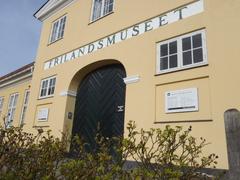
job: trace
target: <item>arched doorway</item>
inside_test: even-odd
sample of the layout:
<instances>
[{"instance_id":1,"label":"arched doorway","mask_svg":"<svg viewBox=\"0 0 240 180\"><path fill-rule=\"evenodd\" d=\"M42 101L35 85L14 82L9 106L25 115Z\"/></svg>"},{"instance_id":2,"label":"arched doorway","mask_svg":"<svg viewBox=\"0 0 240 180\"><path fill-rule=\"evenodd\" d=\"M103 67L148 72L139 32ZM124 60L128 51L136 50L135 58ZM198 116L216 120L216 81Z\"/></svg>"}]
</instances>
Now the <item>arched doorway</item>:
<instances>
[{"instance_id":1,"label":"arched doorway","mask_svg":"<svg viewBox=\"0 0 240 180\"><path fill-rule=\"evenodd\" d=\"M126 87L123 78L127 76L124 67L119 64L113 64L111 65L107 65L97 69L87 74L82 81L79 86L77 92L73 125L72 132L73 136L77 134L85 140L92 148L95 144L95 138L97 130L105 137L122 136L124 129L124 117L125 95Z\"/></svg>"}]
</instances>

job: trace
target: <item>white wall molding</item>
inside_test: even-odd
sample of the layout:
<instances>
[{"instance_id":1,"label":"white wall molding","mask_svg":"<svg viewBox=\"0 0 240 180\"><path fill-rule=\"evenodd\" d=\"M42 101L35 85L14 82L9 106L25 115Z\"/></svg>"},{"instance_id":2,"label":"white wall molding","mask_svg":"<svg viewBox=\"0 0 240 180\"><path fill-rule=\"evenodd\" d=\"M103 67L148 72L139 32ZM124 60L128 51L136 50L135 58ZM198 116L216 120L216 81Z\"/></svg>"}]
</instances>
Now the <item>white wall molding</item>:
<instances>
[{"instance_id":1,"label":"white wall molding","mask_svg":"<svg viewBox=\"0 0 240 180\"><path fill-rule=\"evenodd\" d=\"M17 73L15 73L0 80L0 84L1 84L6 81L10 79L10 80L14 78L16 78L16 79L20 77L21 76L23 75L21 74L27 73L29 70L29 73L27 74L32 75L33 73L33 67L34 66L30 67L21 71Z\"/></svg>"},{"instance_id":2,"label":"white wall molding","mask_svg":"<svg viewBox=\"0 0 240 180\"><path fill-rule=\"evenodd\" d=\"M43 21L54 14L55 13L60 10L68 6L75 1L77 0L51 0L48 2L41 8L36 12L34 16L41 21Z\"/></svg>"},{"instance_id":3,"label":"white wall molding","mask_svg":"<svg viewBox=\"0 0 240 180\"><path fill-rule=\"evenodd\" d=\"M129 76L123 79L125 84L127 85L128 84L136 83L140 81L140 76L138 75L132 75L134 76Z\"/></svg>"},{"instance_id":4,"label":"white wall molding","mask_svg":"<svg viewBox=\"0 0 240 180\"><path fill-rule=\"evenodd\" d=\"M16 85L18 85L16 83L24 81L25 83L25 79L27 81L32 78L32 73L28 73L30 74L27 74L18 78L8 81L4 83L2 83L0 84L0 88L2 88L13 84Z\"/></svg>"},{"instance_id":5,"label":"white wall molding","mask_svg":"<svg viewBox=\"0 0 240 180\"><path fill-rule=\"evenodd\" d=\"M68 90L70 91L62 91L60 94L60 96L65 96L76 97L77 95L78 94L74 91Z\"/></svg>"}]
</instances>

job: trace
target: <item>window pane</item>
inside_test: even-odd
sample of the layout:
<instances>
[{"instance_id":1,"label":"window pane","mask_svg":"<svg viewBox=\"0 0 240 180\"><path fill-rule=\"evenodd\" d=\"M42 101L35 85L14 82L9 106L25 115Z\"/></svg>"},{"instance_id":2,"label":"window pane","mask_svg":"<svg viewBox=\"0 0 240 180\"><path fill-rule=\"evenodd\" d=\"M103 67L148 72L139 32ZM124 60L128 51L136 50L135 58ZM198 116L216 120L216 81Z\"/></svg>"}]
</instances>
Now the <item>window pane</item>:
<instances>
[{"instance_id":1,"label":"window pane","mask_svg":"<svg viewBox=\"0 0 240 180\"><path fill-rule=\"evenodd\" d=\"M169 62L170 60L169 64L170 68L173 68L177 67L177 55L172 55L174 56L170 56L170 59Z\"/></svg>"},{"instance_id":2,"label":"window pane","mask_svg":"<svg viewBox=\"0 0 240 180\"><path fill-rule=\"evenodd\" d=\"M16 94L14 100L13 106L15 107L17 103L18 98L18 94Z\"/></svg>"},{"instance_id":3,"label":"window pane","mask_svg":"<svg viewBox=\"0 0 240 180\"><path fill-rule=\"evenodd\" d=\"M57 31L59 23L59 21L58 21L54 23L53 28L51 40L51 42L55 41L57 38Z\"/></svg>"},{"instance_id":4,"label":"window pane","mask_svg":"<svg viewBox=\"0 0 240 180\"><path fill-rule=\"evenodd\" d=\"M49 88L48 91L47 95L51 95L51 88Z\"/></svg>"},{"instance_id":5,"label":"window pane","mask_svg":"<svg viewBox=\"0 0 240 180\"><path fill-rule=\"evenodd\" d=\"M102 0L95 0L94 3L93 13L93 17L92 20L94 20L100 17L101 17L102 2Z\"/></svg>"},{"instance_id":6,"label":"window pane","mask_svg":"<svg viewBox=\"0 0 240 180\"><path fill-rule=\"evenodd\" d=\"M161 57L164 56L168 55L168 44L165 44L161 45L160 50L161 48Z\"/></svg>"},{"instance_id":7,"label":"window pane","mask_svg":"<svg viewBox=\"0 0 240 180\"><path fill-rule=\"evenodd\" d=\"M17 109L13 108L11 114L10 122L11 121L12 123L15 115L15 110Z\"/></svg>"},{"instance_id":8,"label":"window pane","mask_svg":"<svg viewBox=\"0 0 240 180\"><path fill-rule=\"evenodd\" d=\"M47 94L47 89L43 89L43 96L46 96Z\"/></svg>"},{"instance_id":9,"label":"window pane","mask_svg":"<svg viewBox=\"0 0 240 180\"><path fill-rule=\"evenodd\" d=\"M54 94L55 87L52 87L48 89L48 94L46 95L50 95Z\"/></svg>"},{"instance_id":10,"label":"window pane","mask_svg":"<svg viewBox=\"0 0 240 180\"><path fill-rule=\"evenodd\" d=\"M113 0L105 0L104 9L104 14L102 15L105 15L112 11L113 9Z\"/></svg>"},{"instance_id":11,"label":"window pane","mask_svg":"<svg viewBox=\"0 0 240 180\"><path fill-rule=\"evenodd\" d=\"M40 94L41 97L46 96L47 89L46 91L46 89L42 89L41 92L41 96Z\"/></svg>"},{"instance_id":12,"label":"window pane","mask_svg":"<svg viewBox=\"0 0 240 180\"><path fill-rule=\"evenodd\" d=\"M30 91L27 91L25 97L24 104L28 104L29 99Z\"/></svg>"},{"instance_id":13,"label":"window pane","mask_svg":"<svg viewBox=\"0 0 240 180\"><path fill-rule=\"evenodd\" d=\"M13 105L14 96L12 95L11 94L9 105L9 107L12 107Z\"/></svg>"},{"instance_id":14,"label":"window pane","mask_svg":"<svg viewBox=\"0 0 240 180\"><path fill-rule=\"evenodd\" d=\"M21 126L24 122L27 108L26 106L24 107L23 108L22 115L20 123Z\"/></svg>"},{"instance_id":15,"label":"window pane","mask_svg":"<svg viewBox=\"0 0 240 180\"><path fill-rule=\"evenodd\" d=\"M112 12L113 10L113 4L110 4L109 7L109 12Z\"/></svg>"},{"instance_id":16,"label":"window pane","mask_svg":"<svg viewBox=\"0 0 240 180\"><path fill-rule=\"evenodd\" d=\"M41 89L40 97L41 97L45 94L43 94L43 89Z\"/></svg>"},{"instance_id":17,"label":"window pane","mask_svg":"<svg viewBox=\"0 0 240 180\"><path fill-rule=\"evenodd\" d=\"M66 17L67 16L63 17L60 21L60 25L57 38L58 38L58 39L63 37L65 25Z\"/></svg>"},{"instance_id":18,"label":"window pane","mask_svg":"<svg viewBox=\"0 0 240 180\"><path fill-rule=\"evenodd\" d=\"M191 37L186 37L188 38L183 38L182 41L182 45L183 51L191 49Z\"/></svg>"},{"instance_id":19,"label":"window pane","mask_svg":"<svg viewBox=\"0 0 240 180\"><path fill-rule=\"evenodd\" d=\"M0 112L3 106L3 103L4 99L2 98L0 98Z\"/></svg>"},{"instance_id":20,"label":"window pane","mask_svg":"<svg viewBox=\"0 0 240 180\"><path fill-rule=\"evenodd\" d=\"M49 86L51 87L53 84L53 79L50 79Z\"/></svg>"},{"instance_id":21,"label":"window pane","mask_svg":"<svg viewBox=\"0 0 240 180\"><path fill-rule=\"evenodd\" d=\"M11 109L9 109L7 114L8 118L8 122L11 116Z\"/></svg>"},{"instance_id":22,"label":"window pane","mask_svg":"<svg viewBox=\"0 0 240 180\"><path fill-rule=\"evenodd\" d=\"M170 54L171 54L177 53L177 41L176 41L169 43Z\"/></svg>"},{"instance_id":23,"label":"window pane","mask_svg":"<svg viewBox=\"0 0 240 180\"><path fill-rule=\"evenodd\" d=\"M61 39L64 35L65 23L64 21L64 25L63 23L61 30L60 28L60 35L59 35Z\"/></svg>"},{"instance_id":24,"label":"window pane","mask_svg":"<svg viewBox=\"0 0 240 180\"><path fill-rule=\"evenodd\" d=\"M47 79L46 81L45 79L42 84L42 88L46 88L48 83Z\"/></svg>"},{"instance_id":25,"label":"window pane","mask_svg":"<svg viewBox=\"0 0 240 180\"><path fill-rule=\"evenodd\" d=\"M55 88L56 87L52 87L51 90L51 94L54 94Z\"/></svg>"},{"instance_id":26,"label":"window pane","mask_svg":"<svg viewBox=\"0 0 240 180\"><path fill-rule=\"evenodd\" d=\"M201 34L196 34L198 35L195 35L191 38L193 38L193 48L201 47L202 45L202 39Z\"/></svg>"},{"instance_id":27,"label":"window pane","mask_svg":"<svg viewBox=\"0 0 240 180\"><path fill-rule=\"evenodd\" d=\"M50 87L55 85L56 78L52 78L54 79L50 79L50 86L49 84Z\"/></svg>"},{"instance_id":28,"label":"window pane","mask_svg":"<svg viewBox=\"0 0 240 180\"><path fill-rule=\"evenodd\" d=\"M47 95L47 89L49 81L50 80L44 80L42 83L41 91L40 96L41 97L43 97Z\"/></svg>"},{"instance_id":29,"label":"window pane","mask_svg":"<svg viewBox=\"0 0 240 180\"><path fill-rule=\"evenodd\" d=\"M164 57L166 58L161 58L160 65L160 70L163 70L168 69L168 57Z\"/></svg>"},{"instance_id":30,"label":"window pane","mask_svg":"<svg viewBox=\"0 0 240 180\"><path fill-rule=\"evenodd\" d=\"M56 82L56 78L53 78L53 86L55 86Z\"/></svg>"},{"instance_id":31,"label":"window pane","mask_svg":"<svg viewBox=\"0 0 240 180\"><path fill-rule=\"evenodd\" d=\"M183 65L187 65L192 64L192 56L191 51L186 51L188 52L183 52Z\"/></svg>"},{"instance_id":32,"label":"window pane","mask_svg":"<svg viewBox=\"0 0 240 180\"><path fill-rule=\"evenodd\" d=\"M50 82L48 91L48 95L50 95L54 94L55 86L56 82L56 78L52 78L51 80L50 78Z\"/></svg>"},{"instance_id":33,"label":"window pane","mask_svg":"<svg viewBox=\"0 0 240 180\"><path fill-rule=\"evenodd\" d=\"M202 62L203 60L203 55L202 48L198 48L200 49L195 49L193 52L193 58L194 56L193 60L194 58L194 63Z\"/></svg>"}]
</instances>

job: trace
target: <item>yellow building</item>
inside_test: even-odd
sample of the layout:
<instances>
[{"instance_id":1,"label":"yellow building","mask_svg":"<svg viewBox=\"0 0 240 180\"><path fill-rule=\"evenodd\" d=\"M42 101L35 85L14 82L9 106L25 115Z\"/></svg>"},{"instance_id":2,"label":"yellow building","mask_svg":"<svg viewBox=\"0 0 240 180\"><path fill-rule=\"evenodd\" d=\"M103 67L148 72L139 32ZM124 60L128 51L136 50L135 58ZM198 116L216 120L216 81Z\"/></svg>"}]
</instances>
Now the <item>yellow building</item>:
<instances>
[{"instance_id":1,"label":"yellow building","mask_svg":"<svg viewBox=\"0 0 240 180\"><path fill-rule=\"evenodd\" d=\"M16 126L23 126L25 123L26 115L28 104L30 92L31 82L34 65L34 63L31 63L18 69L4 76L0 77L0 120L1 120L0 124L3 126L7 126L7 127L11 125Z\"/></svg>"},{"instance_id":2,"label":"yellow building","mask_svg":"<svg viewBox=\"0 0 240 180\"><path fill-rule=\"evenodd\" d=\"M240 58L239 43L239 32L240 2L235 0L152 0L148 1L136 0L127 1L117 0L50 0L35 13L35 17L43 22L40 42L31 83L30 99L24 128L29 131L39 127L52 130L56 136L60 136L62 131L84 134L90 141L98 123L106 135L122 134L129 120L134 120L139 128L162 127L169 124L173 126L179 125L186 127L192 126L194 136L198 137L203 136L211 143L206 151L217 153L220 157L218 168L228 169L228 161L223 112L231 108L238 108L240 104L239 96L240 86L236 81L239 74ZM3 110L6 111L9 94L17 92L14 85L6 89L0 88L0 97L4 96L4 103ZM21 89L20 98L24 97L24 91L30 86L30 81L16 87ZM16 125L20 116L21 104L16 112Z\"/></svg>"}]
</instances>

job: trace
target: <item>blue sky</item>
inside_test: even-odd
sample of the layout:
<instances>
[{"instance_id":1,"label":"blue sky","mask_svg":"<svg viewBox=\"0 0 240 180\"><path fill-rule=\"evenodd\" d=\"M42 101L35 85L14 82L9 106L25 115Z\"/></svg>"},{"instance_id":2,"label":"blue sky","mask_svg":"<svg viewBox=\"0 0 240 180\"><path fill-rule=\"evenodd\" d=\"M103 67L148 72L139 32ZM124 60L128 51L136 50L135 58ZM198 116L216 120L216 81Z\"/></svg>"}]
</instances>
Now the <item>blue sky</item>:
<instances>
[{"instance_id":1,"label":"blue sky","mask_svg":"<svg viewBox=\"0 0 240 180\"><path fill-rule=\"evenodd\" d=\"M8 73L24 65L34 61L37 52L38 44L40 37L41 26L41 22L34 18L33 15L47 0L1 0L0 11L0 76Z\"/></svg>"}]
</instances>

